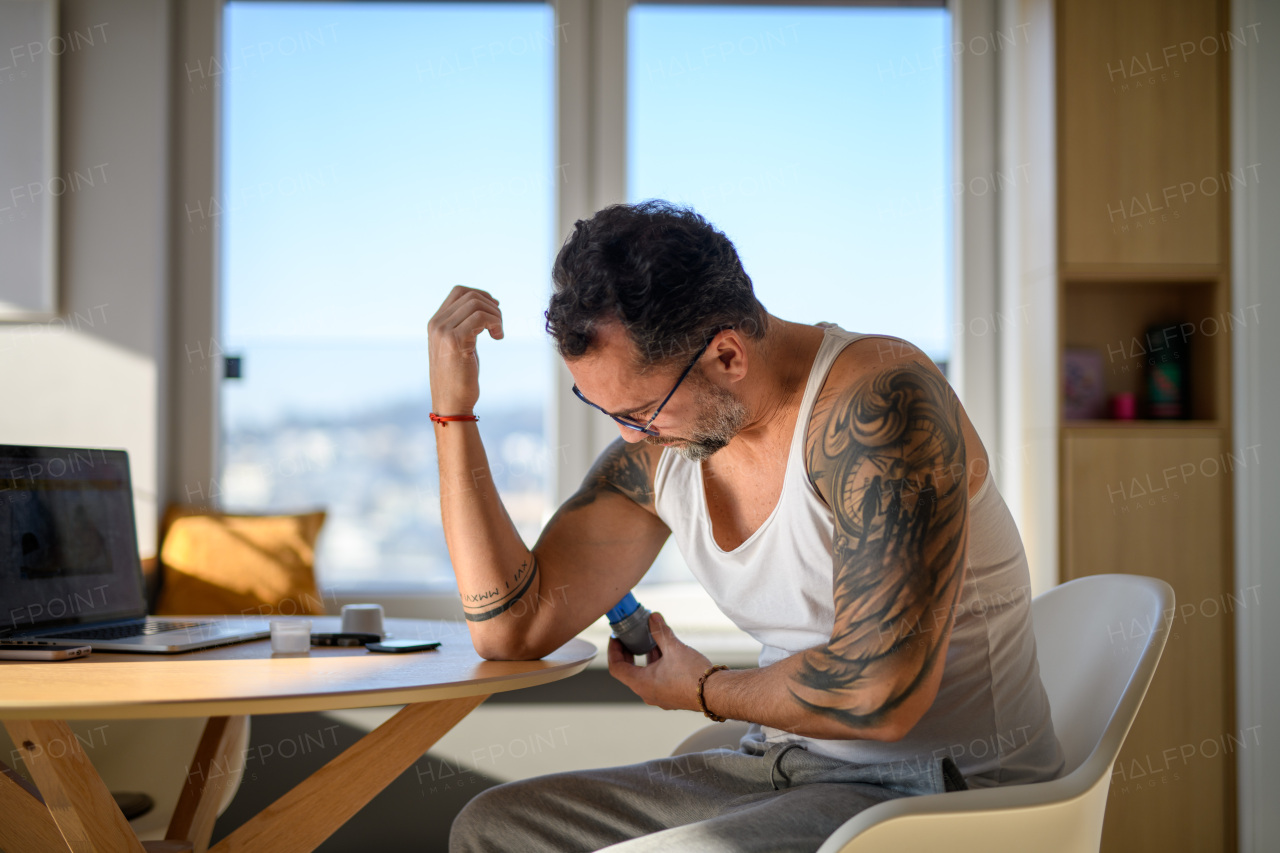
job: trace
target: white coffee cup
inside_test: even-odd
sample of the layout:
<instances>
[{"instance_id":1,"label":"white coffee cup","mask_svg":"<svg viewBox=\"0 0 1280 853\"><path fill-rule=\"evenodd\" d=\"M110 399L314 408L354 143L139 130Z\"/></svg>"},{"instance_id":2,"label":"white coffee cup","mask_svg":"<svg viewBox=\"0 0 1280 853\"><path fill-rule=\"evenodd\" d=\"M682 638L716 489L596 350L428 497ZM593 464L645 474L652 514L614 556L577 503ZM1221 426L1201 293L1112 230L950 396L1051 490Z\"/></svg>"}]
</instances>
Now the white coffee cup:
<instances>
[{"instance_id":1,"label":"white coffee cup","mask_svg":"<svg viewBox=\"0 0 1280 853\"><path fill-rule=\"evenodd\" d=\"M384 614L382 606L378 604L349 604L342 607L341 616L341 632L346 633L362 633L375 634L381 637L385 636L383 626Z\"/></svg>"}]
</instances>

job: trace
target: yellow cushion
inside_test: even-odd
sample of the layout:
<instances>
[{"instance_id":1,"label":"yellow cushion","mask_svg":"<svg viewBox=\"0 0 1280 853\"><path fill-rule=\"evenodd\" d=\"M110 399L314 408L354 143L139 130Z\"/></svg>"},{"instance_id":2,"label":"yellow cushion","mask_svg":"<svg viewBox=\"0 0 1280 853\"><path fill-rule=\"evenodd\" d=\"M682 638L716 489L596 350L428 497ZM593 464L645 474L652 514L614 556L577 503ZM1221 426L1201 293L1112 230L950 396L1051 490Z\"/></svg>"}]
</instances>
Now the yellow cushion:
<instances>
[{"instance_id":1,"label":"yellow cushion","mask_svg":"<svg viewBox=\"0 0 1280 853\"><path fill-rule=\"evenodd\" d=\"M166 514L160 560L162 567L162 586L156 612L162 615L195 614L299 615L324 613L323 601L314 578L314 544L327 515L322 511L296 515L260 516L212 513L194 508L174 507Z\"/></svg>"}]
</instances>

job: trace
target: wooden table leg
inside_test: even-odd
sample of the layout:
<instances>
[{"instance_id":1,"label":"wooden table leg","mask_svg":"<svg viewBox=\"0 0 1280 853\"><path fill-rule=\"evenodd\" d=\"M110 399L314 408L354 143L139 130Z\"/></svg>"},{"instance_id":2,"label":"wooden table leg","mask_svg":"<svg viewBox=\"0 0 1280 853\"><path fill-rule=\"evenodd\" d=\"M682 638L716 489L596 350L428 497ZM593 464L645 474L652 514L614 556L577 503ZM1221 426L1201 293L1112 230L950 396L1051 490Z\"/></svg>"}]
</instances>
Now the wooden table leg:
<instances>
[{"instance_id":1,"label":"wooden table leg","mask_svg":"<svg viewBox=\"0 0 1280 853\"><path fill-rule=\"evenodd\" d=\"M231 779L231 752L243 734L248 721L246 716L224 717L211 717L207 723L188 772L187 778L166 834L166 840L190 842L194 853L203 853L207 850L225 791Z\"/></svg>"},{"instance_id":2,"label":"wooden table leg","mask_svg":"<svg viewBox=\"0 0 1280 853\"><path fill-rule=\"evenodd\" d=\"M69 848L38 792L18 774L0 761L0 812L4 817L0 821L0 850L27 851L34 853L68 853Z\"/></svg>"},{"instance_id":3,"label":"wooden table leg","mask_svg":"<svg viewBox=\"0 0 1280 853\"><path fill-rule=\"evenodd\" d=\"M65 722L49 720L11 720L4 723L13 741L20 751L66 844L75 853L115 852L144 853L142 845L84 752L74 734Z\"/></svg>"},{"instance_id":4,"label":"wooden table leg","mask_svg":"<svg viewBox=\"0 0 1280 853\"><path fill-rule=\"evenodd\" d=\"M273 853L310 853L412 764L472 710L488 697L483 695L408 705L302 782L211 849L210 853L269 850Z\"/></svg>"}]
</instances>

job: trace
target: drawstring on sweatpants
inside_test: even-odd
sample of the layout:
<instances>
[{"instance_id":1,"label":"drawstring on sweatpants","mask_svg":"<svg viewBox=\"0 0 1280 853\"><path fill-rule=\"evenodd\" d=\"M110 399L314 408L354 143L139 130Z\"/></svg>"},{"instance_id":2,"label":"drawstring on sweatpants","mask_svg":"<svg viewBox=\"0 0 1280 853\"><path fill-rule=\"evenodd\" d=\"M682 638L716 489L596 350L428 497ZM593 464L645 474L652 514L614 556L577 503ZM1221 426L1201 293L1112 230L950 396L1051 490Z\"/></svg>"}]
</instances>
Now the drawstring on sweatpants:
<instances>
[{"instance_id":1,"label":"drawstring on sweatpants","mask_svg":"<svg viewBox=\"0 0 1280 853\"><path fill-rule=\"evenodd\" d=\"M775 777L775 773L782 758L789 750L797 748L805 749L802 743L789 743L781 748L775 756L770 771L770 781L774 790L780 790ZM789 785L789 778L784 773L784 777Z\"/></svg>"}]
</instances>

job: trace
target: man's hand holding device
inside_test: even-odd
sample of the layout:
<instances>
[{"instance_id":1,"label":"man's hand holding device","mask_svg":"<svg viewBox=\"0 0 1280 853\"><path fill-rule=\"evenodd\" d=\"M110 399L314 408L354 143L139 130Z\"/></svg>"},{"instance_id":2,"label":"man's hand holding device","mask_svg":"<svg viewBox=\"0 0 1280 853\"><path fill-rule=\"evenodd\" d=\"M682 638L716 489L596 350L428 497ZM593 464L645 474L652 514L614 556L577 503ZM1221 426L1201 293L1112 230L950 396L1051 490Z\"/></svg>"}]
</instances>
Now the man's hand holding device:
<instances>
[{"instance_id":1,"label":"man's hand holding device","mask_svg":"<svg viewBox=\"0 0 1280 853\"><path fill-rule=\"evenodd\" d=\"M633 662L634 657L617 637L610 638L608 649L608 661L610 674L631 689L647 704L670 710L690 710L700 712L695 686L711 664L708 658L676 638L659 612L649 616L649 627L657 647L648 654L648 665L640 666Z\"/></svg>"}]
</instances>

